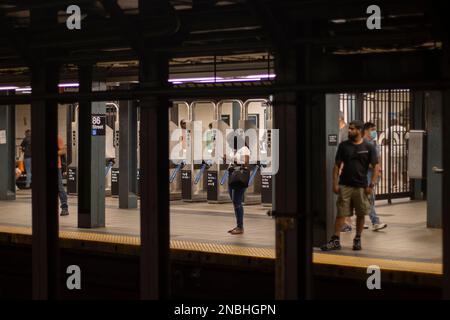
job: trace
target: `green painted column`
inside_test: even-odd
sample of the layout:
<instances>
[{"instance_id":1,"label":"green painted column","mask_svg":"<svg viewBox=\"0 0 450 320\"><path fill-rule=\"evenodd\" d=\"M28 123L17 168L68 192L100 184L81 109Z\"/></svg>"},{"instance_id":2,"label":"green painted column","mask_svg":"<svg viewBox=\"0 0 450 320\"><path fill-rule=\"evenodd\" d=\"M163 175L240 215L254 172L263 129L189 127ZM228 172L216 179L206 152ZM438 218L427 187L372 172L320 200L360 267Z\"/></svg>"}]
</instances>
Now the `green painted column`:
<instances>
[{"instance_id":1,"label":"green painted column","mask_svg":"<svg viewBox=\"0 0 450 320\"><path fill-rule=\"evenodd\" d=\"M105 227L105 120L106 106L105 102L80 102L79 106L78 151L78 227L83 228ZM79 72L80 84L80 93L87 93L93 90L106 90L106 85L103 83L92 83L92 66L80 66ZM104 129L99 129L102 125Z\"/></svg>"}]
</instances>

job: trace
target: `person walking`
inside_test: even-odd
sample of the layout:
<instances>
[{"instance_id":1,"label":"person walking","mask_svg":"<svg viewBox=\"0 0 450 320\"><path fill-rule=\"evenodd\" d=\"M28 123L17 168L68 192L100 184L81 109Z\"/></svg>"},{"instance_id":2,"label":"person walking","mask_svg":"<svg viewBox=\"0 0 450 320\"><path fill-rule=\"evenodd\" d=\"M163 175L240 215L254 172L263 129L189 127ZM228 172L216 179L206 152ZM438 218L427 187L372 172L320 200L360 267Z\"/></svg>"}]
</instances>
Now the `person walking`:
<instances>
[{"instance_id":1,"label":"person walking","mask_svg":"<svg viewBox=\"0 0 450 320\"><path fill-rule=\"evenodd\" d=\"M353 243L353 250L362 250L361 237L364 228L365 216L369 213L370 207L369 196L372 192L379 173L379 167L377 153L375 147L363 139L363 132L364 122L356 120L349 123L348 138L350 139L339 144L335 159L335 165L333 171L333 189L334 193L338 194L337 204L337 214L335 222L335 232L330 241L321 247L322 251L338 250L341 249L340 238L340 232L347 216L353 216L353 209L357 217L356 230L356 234ZM367 184L367 177L369 165L373 165L374 173L369 184ZM343 164L342 172L340 176L338 174Z\"/></svg>"},{"instance_id":2,"label":"person walking","mask_svg":"<svg viewBox=\"0 0 450 320\"><path fill-rule=\"evenodd\" d=\"M379 218L376 212L375 205L375 189L372 189L372 193L369 195L370 205L369 217L371 221L372 225L372 230L377 231L381 230L387 227L387 224L381 223ZM373 145L374 145L377 152L377 157L380 158L380 152L379 148L377 144L377 132L375 124L370 122L364 123L364 140ZM372 179L374 168L370 165L368 171L367 179L369 185ZM378 179L376 183L380 182L378 177Z\"/></svg>"},{"instance_id":3,"label":"person walking","mask_svg":"<svg viewBox=\"0 0 450 320\"><path fill-rule=\"evenodd\" d=\"M67 194L64 188L62 178L62 165L61 156L65 155L66 153L66 149L64 145L64 142L60 135L58 135L57 145L58 149L58 164L57 162L58 168L58 192L60 203L61 212L60 214L61 216L65 216L69 215L67 198Z\"/></svg>"},{"instance_id":4,"label":"person walking","mask_svg":"<svg viewBox=\"0 0 450 320\"><path fill-rule=\"evenodd\" d=\"M339 116L339 130L338 143L340 143L348 139L348 127L349 127L345 120L345 117L344 112L340 111ZM345 222L342 227L341 232L351 232L352 230L352 221L351 217L346 217Z\"/></svg>"},{"instance_id":5,"label":"person walking","mask_svg":"<svg viewBox=\"0 0 450 320\"><path fill-rule=\"evenodd\" d=\"M21 148L24 154L24 160L26 175L26 183L25 188L28 189L30 188L32 180L32 176L31 157L31 129L30 131L29 129L25 131L25 136L21 144Z\"/></svg>"}]
</instances>

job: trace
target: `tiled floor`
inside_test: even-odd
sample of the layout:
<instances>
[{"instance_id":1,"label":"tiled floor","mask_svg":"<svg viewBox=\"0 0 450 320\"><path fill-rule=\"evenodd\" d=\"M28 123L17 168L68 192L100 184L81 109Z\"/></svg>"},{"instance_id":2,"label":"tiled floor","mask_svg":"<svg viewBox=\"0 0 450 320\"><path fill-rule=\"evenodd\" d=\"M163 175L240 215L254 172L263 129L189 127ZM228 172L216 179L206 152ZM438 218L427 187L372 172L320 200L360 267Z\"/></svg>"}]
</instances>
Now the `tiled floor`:
<instances>
[{"instance_id":1,"label":"tiled floor","mask_svg":"<svg viewBox=\"0 0 450 320\"><path fill-rule=\"evenodd\" d=\"M341 235L343 248L338 254L427 262L441 262L442 235L439 229L426 229L426 203L403 200L394 200L394 204L390 205L383 201L377 202L377 209L381 220L388 224L388 228L382 231L376 232L367 229L363 235L363 250L359 252L351 251L353 233L346 233ZM233 236L226 232L234 225L234 214L231 204L185 203L179 201L171 203L171 238L175 240L182 240L202 242L211 242L241 246L268 248L275 248L275 228L273 219L266 214L268 209L257 205L245 206L245 234ZM118 199L108 197L106 203L106 227L99 229L83 229L83 231L131 235L137 236L139 232L139 212L135 209L118 209ZM0 224L15 226L31 226L31 193L27 190L20 190L15 201L0 201ZM66 217L60 217L60 227L65 230L79 230L76 226L76 197L69 197L70 215Z\"/></svg>"}]
</instances>

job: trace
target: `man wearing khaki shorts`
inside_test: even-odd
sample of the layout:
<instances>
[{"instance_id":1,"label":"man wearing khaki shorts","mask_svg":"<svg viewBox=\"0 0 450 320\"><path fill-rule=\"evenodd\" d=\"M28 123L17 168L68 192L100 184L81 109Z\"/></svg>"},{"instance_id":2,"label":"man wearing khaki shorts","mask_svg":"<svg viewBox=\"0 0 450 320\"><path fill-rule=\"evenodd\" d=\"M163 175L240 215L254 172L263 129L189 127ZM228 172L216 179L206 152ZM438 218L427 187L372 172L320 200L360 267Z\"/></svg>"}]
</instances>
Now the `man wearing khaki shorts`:
<instances>
[{"instance_id":1,"label":"man wearing khaki shorts","mask_svg":"<svg viewBox=\"0 0 450 320\"><path fill-rule=\"evenodd\" d=\"M354 211L357 217L356 233L353 243L353 250L361 250L361 235L364 228L365 215L368 215L370 208L369 196L379 175L379 168L377 152L374 146L363 139L363 132L364 122L356 120L349 123L348 135L349 139L340 143L337 151L333 173L333 191L338 195L337 206L337 215L335 223L335 233L329 242L320 248L324 251L337 250L341 249L340 240L340 235L341 229L345 222L346 217L352 216ZM371 182L367 184L367 177L369 166L375 167ZM343 164L342 174L339 177L339 172Z\"/></svg>"}]
</instances>

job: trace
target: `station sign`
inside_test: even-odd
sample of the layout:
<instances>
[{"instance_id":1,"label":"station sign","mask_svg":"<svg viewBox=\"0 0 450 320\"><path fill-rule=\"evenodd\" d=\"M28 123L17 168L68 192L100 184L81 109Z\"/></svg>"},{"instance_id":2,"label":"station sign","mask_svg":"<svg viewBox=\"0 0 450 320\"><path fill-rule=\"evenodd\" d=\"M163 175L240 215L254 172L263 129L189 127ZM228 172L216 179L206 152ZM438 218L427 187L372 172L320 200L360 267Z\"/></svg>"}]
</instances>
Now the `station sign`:
<instances>
[{"instance_id":1,"label":"station sign","mask_svg":"<svg viewBox=\"0 0 450 320\"><path fill-rule=\"evenodd\" d=\"M338 142L338 135L336 134L329 134L328 137L328 145L331 146L337 146Z\"/></svg>"},{"instance_id":2,"label":"station sign","mask_svg":"<svg viewBox=\"0 0 450 320\"><path fill-rule=\"evenodd\" d=\"M117 168L111 168L111 194L112 196L116 196L119 195L119 169Z\"/></svg>"},{"instance_id":3,"label":"station sign","mask_svg":"<svg viewBox=\"0 0 450 320\"><path fill-rule=\"evenodd\" d=\"M208 171L207 174L207 199L210 200L217 201L218 199L218 194L217 175L218 177L217 171Z\"/></svg>"},{"instance_id":4,"label":"station sign","mask_svg":"<svg viewBox=\"0 0 450 320\"><path fill-rule=\"evenodd\" d=\"M106 116L103 114L92 114L91 119L91 132L92 136L104 136L105 134Z\"/></svg>"},{"instance_id":5,"label":"station sign","mask_svg":"<svg viewBox=\"0 0 450 320\"><path fill-rule=\"evenodd\" d=\"M67 193L70 194L76 194L77 192L77 168L75 167L68 167L67 176Z\"/></svg>"},{"instance_id":6,"label":"station sign","mask_svg":"<svg viewBox=\"0 0 450 320\"><path fill-rule=\"evenodd\" d=\"M191 171L186 170L182 170L181 174L182 192L182 199L192 200L191 187L191 179L192 181Z\"/></svg>"},{"instance_id":7,"label":"station sign","mask_svg":"<svg viewBox=\"0 0 450 320\"><path fill-rule=\"evenodd\" d=\"M261 175L261 202L264 204L271 204L272 202L272 175Z\"/></svg>"}]
</instances>

